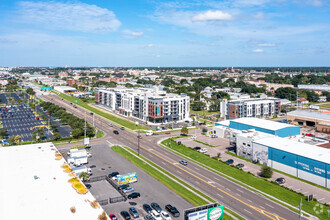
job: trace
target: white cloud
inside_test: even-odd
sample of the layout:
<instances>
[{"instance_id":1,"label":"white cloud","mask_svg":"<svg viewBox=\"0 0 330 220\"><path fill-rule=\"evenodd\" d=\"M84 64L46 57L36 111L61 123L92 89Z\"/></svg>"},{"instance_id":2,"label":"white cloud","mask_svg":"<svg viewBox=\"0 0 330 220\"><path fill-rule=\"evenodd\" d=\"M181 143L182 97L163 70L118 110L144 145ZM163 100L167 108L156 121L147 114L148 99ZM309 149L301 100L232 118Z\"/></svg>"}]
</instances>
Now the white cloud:
<instances>
[{"instance_id":1,"label":"white cloud","mask_svg":"<svg viewBox=\"0 0 330 220\"><path fill-rule=\"evenodd\" d=\"M154 45L150 43L150 44L147 45L147 47L154 47Z\"/></svg>"},{"instance_id":2,"label":"white cloud","mask_svg":"<svg viewBox=\"0 0 330 220\"><path fill-rule=\"evenodd\" d=\"M265 13L261 12L258 12L258 13L253 16L253 17L257 19L261 19L265 18Z\"/></svg>"},{"instance_id":3,"label":"white cloud","mask_svg":"<svg viewBox=\"0 0 330 220\"><path fill-rule=\"evenodd\" d=\"M66 30L84 32L103 32L116 31L120 27L121 23L113 12L107 9L96 6L83 3L63 3L51 1L49 2L33 2L23 1L18 3L17 21L43 27L43 28L50 29Z\"/></svg>"},{"instance_id":4,"label":"white cloud","mask_svg":"<svg viewBox=\"0 0 330 220\"><path fill-rule=\"evenodd\" d=\"M124 37L129 38L136 38L141 36L145 34L142 32L136 32L129 30L125 30L123 31Z\"/></svg>"},{"instance_id":5,"label":"white cloud","mask_svg":"<svg viewBox=\"0 0 330 220\"><path fill-rule=\"evenodd\" d=\"M319 7L323 6L323 1L321 0L309 0L310 3L314 6Z\"/></svg>"},{"instance_id":6,"label":"white cloud","mask_svg":"<svg viewBox=\"0 0 330 220\"><path fill-rule=\"evenodd\" d=\"M262 44L258 44L258 46L263 47L272 47L277 46L275 44L265 43L260 43Z\"/></svg>"},{"instance_id":7,"label":"white cloud","mask_svg":"<svg viewBox=\"0 0 330 220\"><path fill-rule=\"evenodd\" d=\"M263 49L256 49L251 51L254 53L262 53L263 51Z\"/></svg>"},{"instance_id":8,"label":"white cloud","mask_svg":"<svg viewBox=\"0 0 330 220\"><path fill-rule=\"evenodd\" d=\"M145 33L141 32L131 32L131 35L134 36L141 36Z\"/></svg>"},{"instance_id":9,"label":"white cloud","mask_svg":"<svg viewBox=\"0 0 330 220\"><path fill-rule=\"evenodd\" d=\"M208 11L200 13L192 18L193 21L206 21L223 20L232 20L233 18L233 16L228 13L223 12L219 10L208 10Z\"/></svg>"}]
</instances>

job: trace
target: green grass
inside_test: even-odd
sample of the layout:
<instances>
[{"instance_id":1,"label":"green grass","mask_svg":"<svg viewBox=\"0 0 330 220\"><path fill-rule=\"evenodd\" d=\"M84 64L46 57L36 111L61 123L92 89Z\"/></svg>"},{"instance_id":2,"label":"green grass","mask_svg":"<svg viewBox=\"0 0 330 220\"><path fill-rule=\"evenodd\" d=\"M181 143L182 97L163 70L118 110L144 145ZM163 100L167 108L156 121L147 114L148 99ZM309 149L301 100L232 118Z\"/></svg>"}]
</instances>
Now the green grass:
<instances>
[{"instance_id":1,"label":"green grass","mask_svg":"<svg viewBox=\"0 0 330 220\"><path fill-rule=\"evenodd\" d=\"M316 214L313 209L318 202L314 201L306 202L306 196L303 195L281 186L268 181L262 178L254 176L253 174L248 173L217 160L209 157L194 150L186 147L183 145L179 145L174 141L171 140L171 149L187 156L188 157L216 170L234 178L235 179L259 190L272 196L295 207L298 207L300 199L302 198L302 209L307 212L320 218L321 219L328 219L327 214L326 208L330 208L328 205L324 208L324 213ZM169 146L169 139L162 141L165 146Z\"/></svg>"},{"instance_id":2,"label":"green grass","mask_svg":"<svg viewBox=\"0 0 330 220\"><path fill-rule=\"evenodd\" d=\"M104 136L104 132L100 130L97 130L96 138L100 138Z\"/></svg>"},{"instance_id":3,"label":"green grass","mask_svg":"<svg viewBox=\"0 0 330 220\"><path fill-rule=\"evenodd\" d=\"M136 126L135 123L132 122L128 120L121 118L109 113L107 113L97 108L91 106L87 103L84 102L78 98L72 97L62 93L59 93L55 92L58 96L76 105L77 105L97 114L114 122L132 130L142 129L145 130L151 130L151 129L145 126L141 125ZM77 99L77 103L76 101Z\"/></svg>"},{"instance_id":4,"label":"green grass","mask_svg":"<svg viewBox=\"0 0 330 220\"><path fill-rule=\"evenodd\" d=\"M216 146L205 143L201 141L195 140L194 141L196 142L210 147L215 148Z\"/></svg>"},{"instance_id":5,"label":"green grass","mask_svg":"<svg viewBox=\"0 0 330 220\"><path fill-rule=\"evenodd\" d=\"M241 159L250 163L251 163L251 160L245 158L237 155L234 153L230 152L226 152L226 154L228 154L237 158ZM256 165L263 166L261 164L257 163Z\"/></svg>"},{"instance_id":6,"label":"green grass","mask_svg":"<svg viewBox=\"0 0 330 220\"><path fill-rule=\"evenodd\" d=\"M182 197L195 206L199 206L204 205L208 203L205 198L212 202L216 202L210 198L206 195L197 190L186 183L180 180L174 176L145 158L140 156L143 160L150 164L145 163L140 159L133 155L138 155L133 150L126 148L125 149L119 146L113 146L111 149L119 154L143 170L173 191ZM198 196L176 182L171 179L172 178L184 185L195 192L201 196ZM240 219L244 219L239 216L239 215L227 209L225 211L230 213L231 215L235 216ZM225 212L223 220L232 220L233 218L229 216ZM171 177L169 178L157 170L163 171L162 172ZM199 197L202 196L203 198Z\"/></svg>"},{"instance_id":7,"label":"green grass","mask_svg":"<svg viewBox=\"0 0 330 220\"><path fill-rule=\"evenodd\" d=\"M330 108L330 104L319 104L320 107L329 108Z\"/></svg>"},{"instance_id":8,"label":"green grass","mask_svg":"<svg viewBox=\"0 0 330 220\"><path fill-rule=\"evenodd\" d=\"M214 114L216 114L216 112L202 111L196 111L190 110L191 115L192 114L196 114L206 116Z\"/></svg>"}]
</instances>

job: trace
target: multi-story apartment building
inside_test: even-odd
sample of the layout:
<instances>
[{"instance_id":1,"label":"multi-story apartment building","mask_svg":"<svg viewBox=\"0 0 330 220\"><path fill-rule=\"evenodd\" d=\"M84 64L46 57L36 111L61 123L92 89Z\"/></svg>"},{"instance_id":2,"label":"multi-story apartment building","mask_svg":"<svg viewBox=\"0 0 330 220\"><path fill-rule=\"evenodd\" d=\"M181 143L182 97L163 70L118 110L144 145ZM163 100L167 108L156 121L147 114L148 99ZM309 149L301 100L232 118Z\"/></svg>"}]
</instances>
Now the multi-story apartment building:
<instances>
[{"instance_id":1,"label":"multi-story apartment building","mask_svg":"<svg viewBox=\"0 0 330 220\"><path fill-rule=\"evenodd\" d=\"M156 88L151 89L143 88L109 88L107 89L100 89L95 92L95 102L106 107L108 109L125 116L138 118L144 121L155 123L166 123L174 121L184 121L189 120L190 98L185 94L180 94L182 95L167 93Z\"/></svg>"},{"instance_id":2,"label":"multi-story apartment building","mask_svg":"<svg viewBox=\"0 0 330 220\"><path fill-rule=\"evenodd\" d=\"M266 117L273 116L276 114L280 113L281 108L281 104L280 99L250 99L248 100L247 100L228 101L227 108L227 118L230 119L248 117Z\"/></svg>"}]
</instances>

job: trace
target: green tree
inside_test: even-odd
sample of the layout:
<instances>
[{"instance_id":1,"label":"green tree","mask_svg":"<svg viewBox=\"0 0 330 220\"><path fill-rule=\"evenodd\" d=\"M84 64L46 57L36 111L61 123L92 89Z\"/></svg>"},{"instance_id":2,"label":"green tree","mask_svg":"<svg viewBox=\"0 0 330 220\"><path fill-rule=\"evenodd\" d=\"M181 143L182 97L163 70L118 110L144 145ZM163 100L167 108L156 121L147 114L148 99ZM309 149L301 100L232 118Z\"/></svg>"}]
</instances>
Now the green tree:
<instances>
[{"instance_id":1,"label":"green tree","mask_svg":"<svg viewBox=\"0 0 330 220\"><path fill-rule=\"evenodd\" d=\"M271 168L267 166L263 166L261 167L261 171L260 175L263 177L267 178L271 178L273 174L273 172Z\"/></svg>"},{"instance_id":2,"label":"green tree","mask_svg":"<svg viewBox=\"0 0 330 220\"><path fill-rule=\"evenodd\" d=\"M6 135L7 137L8 132L7 129L3 128L1 128L0 131L0 138L2 138L3 139Z\"/></svg>"},{"instance_id":3,"label":"green tree","mask_svg":"<svg viewBox=\"0 0 330 220\"><path fill-rule=\"evenodd\" d=\"M82 172L79 174L79 178L83 180L83 181L87 181L89 179L90 175L86 172Z\"/></svg>"},{"instance_id":4,"label":"green tree","mask_svg":"<svg viewBox=\"0 0 330 220\"><path fill-rule=\"evenodd\" d=\"M187 127L185 126L181 128L181 134L188 135L189 131Z\"/></svg>"},{"instance_id":5,"label":"green tree","mask_svg":"<svg viewBox=\"0 0 330 220\"><path fill-rule=\"evenodd\" d=\"M282 88L278 88L275 92L275 97L283 99L287 99L291 101L295 101L297 98L296 94L297 90L293 88L289 87L284 87Z\"/></svg>"},{"instance_id":6,"label":"green tree","mask_svg":"<svg viewBox=\"0 0 330 220\"><path fill-rule=\"evenodd\" d=\"M58 127L58 125L57 124L53 124L50 126L52 130L57 131Z\"/></svg>"},{"instance_id":7,"label":"green tree","mask_svg":"<svg viewBox=\"0 0 330 220\"><path fill-rule=\"evenodd\" d=\"M195 111L199 111L204 110L205 106L205 103L204 102L196 101L192 103L191 106L192 110Z\"/></svg>"},{"instance_id":8,"label":"green tree","mask_svg":"<svg viewBox=\"0 0 330 220\"><path fill-rule=\"evenodd\" d=\"M39 142L44 136L44 130L42 129L36 129L33 133L31 139L33 141Z\"/></svg>"},{"instance_id":9,"label":"green tree","mask_svg":"<svg viewBox=\"0 0 330 220\"><path fill-rule=\"evenodd\" d=\"M83 130L79 128L75 128L77 129L73 129L71 135L73 136L71 137L78 138L81 136L82 136L83 132Z\"/></svg>"},{"instance_id":10,"label":"green tree","mask_svg":"<svg viewBox=\"0 0 330 220\"><path fill-rule=\"evenodd\" d=\"M57 132L53 134L53 139L56 140L57 140L61 138L61 136L59 132Z\"/></svg>"},{"instance_id":11,"label":"green tree","mask_svg":"<svg viewBox=\"0 0 330 220\"><path fill-rule=\"evenodd\" d=\"M16 145L17 144L18 145L21 141L21 137L22 136L18 135L14 137L14 141Z\"/></svg>"},{"instance_id":12,"label":"green tree","mask_svg":"<svg viewBox=\"0 0 330 220\"><path fill-rule=\"evenodd\" d=\"M11 136L8 138L8 142L12 144L16 143L15 142L15 136Z\"/></svg>"}]
</instances>

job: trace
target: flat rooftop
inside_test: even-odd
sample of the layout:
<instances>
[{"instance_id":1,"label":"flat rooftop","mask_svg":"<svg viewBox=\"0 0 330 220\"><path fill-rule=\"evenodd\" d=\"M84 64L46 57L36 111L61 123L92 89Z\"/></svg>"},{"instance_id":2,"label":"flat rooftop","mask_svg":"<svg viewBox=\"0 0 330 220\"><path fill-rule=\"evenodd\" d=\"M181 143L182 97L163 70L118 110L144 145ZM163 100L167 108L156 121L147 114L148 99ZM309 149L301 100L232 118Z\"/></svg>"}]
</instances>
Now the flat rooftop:
<instances>
[{"instance_id":1,"label":"flat rooftop","mask_svg":"<svg viewBox=\"0 0 330 220\"><path fill-rule=\"evenodd\" d=\"M328 149L300 142L291 140L286 138L272 137L268 138L260 139L253 142L259 144L263 145L290 153L298 155L328 164L330 164L330 150Z\"/></svg>"},{"instance_id":2,"label":"flat rooftop","mask_svg":"<svg viewBox=\"0 0 330 220\"><path fill-rule=\"evenodd\" d=\"M90 202L96 201L90 192L83 194L78 194L71 184L67 181L72 178L69 174L64 172L64 170L61 166L66 163L64 159L55 160L57 151L56 147L51 143L43 143L39 144L25 145L9 147L0 147L0 171L1 175L0 184L0 219L57 219L68 219L79 220L84 219L88 220L93 219L98 219L98 217L104 210L100 207L95 209L91 206ZM76 209L75 213L70 212L72 207Z\"/></svg>"},{"instance_id":3,"label":"flat rooftop","mask_svg":"<svg viewBox=\"0 0 330 220\"><path fill-rule=\"evenodd\" d=\"M298 127L296 126L284 123L268 120L256 118L238 118L231 121L235 122L248 125L266 129L271 130L277 130L289 127Z\"/></svg>"},{"instance_id":4,"label":"flat rooftop","mask_svg":"<svg viewBox=\"0 0 330 220\"><path fill-rule=\"evenodd\" d=\"M298 117L302 117L307 118L313 120L322 120L328 122L330 122L330 114L328 114L320 112L313 111L301 110L295 110L297 111L288 112L287 115L289 115Z\"/></svg>"}]
</instances>

